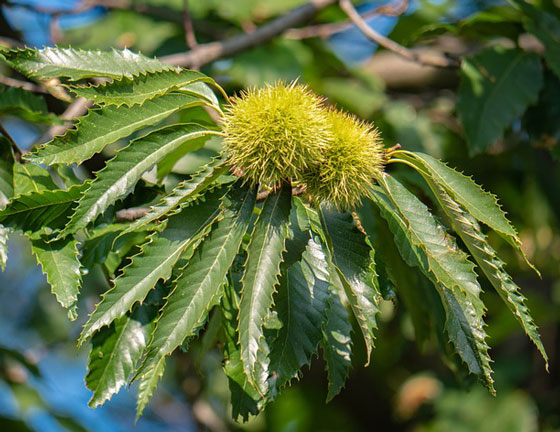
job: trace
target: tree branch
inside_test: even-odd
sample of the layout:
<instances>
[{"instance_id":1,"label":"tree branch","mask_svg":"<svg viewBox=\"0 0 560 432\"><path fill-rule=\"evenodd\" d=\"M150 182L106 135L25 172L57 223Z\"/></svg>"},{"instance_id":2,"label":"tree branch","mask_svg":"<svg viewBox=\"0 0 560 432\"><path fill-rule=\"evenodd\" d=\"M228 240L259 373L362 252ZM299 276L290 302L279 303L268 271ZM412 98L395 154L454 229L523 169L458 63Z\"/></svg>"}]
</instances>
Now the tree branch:
<instances>
[{"instance_id":1,"label":"tree branch","mask_svg":"<svg viewBox=\"0 0 560 432\"><path fill-rule=\"evenodd\" d=\"M12 87L16 87L21 88L28 91L39 93L48 94L48 91L43 87L33 83L12 78L0 74L0 84Z\"/></svg>"},{"instance_id":2,"label":"tree branch","mask_svg":"<svg viewBox=\"0 0 560 432\"><path fill-rule=\"evenodd\" d=\"M355 24L349 19L343 22L332 23L315 25L302 28L296 28L287 30L284 34L287 38L299 40L304 39L317 37L322 38L326 38L332 35L346 30L350 28ZM371 11L365 13L361 15L362 19L366 20L377 15L392 16L394 17L399 16L408 10L409 0L402 0L399 4L393 5L382 5Z\"/></svg>"},{"instance_id":3,"label":"tree branch","mask_svg":"<svg viewBox=\"0 0 560 432\"><path fill-rule=\"evenodd\" d=\"M456 59L445 57L427 57L419 53L413 51L403 46L380 34L367 24L355 9L350 0L339 0L340 7L347 15L354 24L361 30L363 34L376 43L408 60L419 63L425 66L430 66L442 68L454 68L459 67L459 63Z\"/></svg>"},{"instance_id":4,"label":"tree branch","mask_svg":"<svg viewBox=\"0 0 560 432\"><path fill-rule=\"evenodd\" d=\"M162 57L161 60L170 64L188 67L194 65L201 66L209 63L221 58L230 56L268 42L288 29L302 24L309 20L319 11L335 3L336 0L311 0L310 2L287 13L259 27L253 32L236 36L220 42L215 42L199 45L194 49L184 53L180 53Z\"/></svg>"},{"instance_id":5,"label":"tree branch","mask_svg":"<svg viewBox=\"0 0 560 432\"><path fill-rule=\"evenodd\" d=\"M186 43L189 48L194 49L198 44L195 34L190 14L188 0L184 0L183 23L185 33L185 37Z\"/></svg>"}]
</instances>

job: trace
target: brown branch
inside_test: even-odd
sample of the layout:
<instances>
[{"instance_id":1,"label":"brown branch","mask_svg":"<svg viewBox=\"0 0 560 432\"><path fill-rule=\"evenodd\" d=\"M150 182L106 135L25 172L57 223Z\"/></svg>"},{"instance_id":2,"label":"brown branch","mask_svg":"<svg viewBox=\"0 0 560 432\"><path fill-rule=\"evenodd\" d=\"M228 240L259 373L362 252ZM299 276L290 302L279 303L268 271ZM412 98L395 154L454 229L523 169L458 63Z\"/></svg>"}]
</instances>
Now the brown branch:
<instances>
[{"instance_id":1,"label":"brown branch","mask_svg":"<svg viewBox=\"0 0 560 432\"><path fill-rule=\"evenodd\" d=\"M36 84L29 82L20 80L5 76L0 74L0 83L7 86L21 88L28 91L39 93L47 94L49 92L45 88Z\"/></svg>"},{"instance_id":2,"label":"brown branch","mask_svg":"<svg viewBox=\"0 0 560 432\"><path fill-rule=\"evenodd\" d=\"M362 32L365 36L387 49L394 52L404 58L414 62L419 63L425 66L430 66L442 68L455 68L459 66L458 60L446 57L428 57L420 53L415 52L378 33L365 22L353 6L350 0L339 0L340 7L348 16L351 20Z\"/></svg>"},{"instance_id":3,"label":"brown branch","mask_svg":"<svg viewBox=\"0 0 560 432\"><path fill-rule=\"evenodd\" d=\"M93 103L83 98L77 98L72 102L60 116L61 120L68 120L65 124L61 125L51 126L43 135L40 140L40 142L46 142L52 139L54 136L62 134L73 125L71 121L83 115L87 112L88 108L92 106Z\"/></svg>"},{"instance_id":4,"label":"brown branch","mask_svg":"<svg viewBox=\"0 0 560 432\"><path fill-rule=\"evenodd\" d=\"M139 219L145 215L146 215L149 210L148 208L133 208L129 209L123 209L116 212L116 218L117 222L131 222L135 220Z\"/></svg>"},{"instance_id":5,"label":"brown branch","mask_svg":"<svg viewBox=\"0 0 560 432\"><path fill-rule=\"evenodd\" d=\"M288 29L305 23L320 11L336 2L336 0L311 0L310 2L287 13L259 27L253 32L246 34L242 34L223 41L210 43L199 45L194 49L188 52L175 54L167 56L161 58L162 61L172 64L186 67L194 65L201 66L221 58L230 56L268 42Z\"/></svg>"},{"instance_id":6,"label":"brown branch","mask_svg":"<svg viewBox=\"0 0 560 432\"><path fill-rule=\"evenodd\" d=\"M322 38L326 38L332 35L346 30L350 28L354 25L350 19L343 22L314 25L302 28L296 28L287 30L284 34L287 38L299 40L304 39L317 37ZM371 11L365 13L361 15L362 19L366 20L372 17L380 15L397 17L408 10L409 0L402 0L399 4L393 5L383 5Z\"/></svg>"},{"instance_id":7,"label":"brown branch","mask_svg":"<svg viewBox=\"0 0 560 432\"><path fill-rule=\"evenodd\" d=\"M195 34L192 21L189 10L188 0L184 0L183 22L183 26L185 31L185 37L186 43L189 48L194 49L198 44Z\"/></svg>"}]
</instances>

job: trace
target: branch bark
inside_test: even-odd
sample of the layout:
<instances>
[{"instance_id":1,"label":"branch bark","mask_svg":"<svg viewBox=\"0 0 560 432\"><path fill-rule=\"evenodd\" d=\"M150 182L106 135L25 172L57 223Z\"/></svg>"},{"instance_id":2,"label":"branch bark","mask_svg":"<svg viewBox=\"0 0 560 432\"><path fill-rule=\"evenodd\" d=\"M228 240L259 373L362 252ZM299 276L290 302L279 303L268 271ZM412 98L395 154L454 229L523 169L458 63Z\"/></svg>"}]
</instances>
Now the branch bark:
<instances>
[{"instance_id":1,"label":"branch bark","mask_svg":"<svg viewBox=\"0 0 560 432\"><path fill-rule=\"evenodd\" d=\"M284 34L285 37L298 40L316 37L322 38L326 38L332 35L346 30L350 28L355 24L349 19L343 22L314 25L306 27L289 29ZM365 20L378 15L391 16L395 17L401 15L408 9L409 1L407 0L403 0L399 4L393 5L382 5L371 11L362 14L361 17Z\"/></svg>"},{"instance_id":2,"label":"branch bark","mask_svg":"<svg viewBox=\"0 0 560 432\"><path fill-rule=\"evenodd\" d=\"M291 28L302 24L314 17L318 12L335 3L337 0L311 0L310 2L287 13L259 27L251 33L239 35L223 41L210 43L199 45L194 49L184 53L180 53L162 57L161 60L170 64L186 67L194 65L201 66L222 58L228 57L267 42Z\"/></svg>"},{"instance_id":3,"label":"branch bark","mask_svg":"<svg viewBox=\"0 0 560 432\"><path fill-rule=\"evenodd\" d=\"M428 57L422 54L409 49L380 34L367 24L355 9L350 0L339 0L340 7L355 25L360 29L365 36L387 49L410 61L418 63L427 66L443 68L457 68L460 64L456 59L445 57Z\"/></svg>"}]
</instances>

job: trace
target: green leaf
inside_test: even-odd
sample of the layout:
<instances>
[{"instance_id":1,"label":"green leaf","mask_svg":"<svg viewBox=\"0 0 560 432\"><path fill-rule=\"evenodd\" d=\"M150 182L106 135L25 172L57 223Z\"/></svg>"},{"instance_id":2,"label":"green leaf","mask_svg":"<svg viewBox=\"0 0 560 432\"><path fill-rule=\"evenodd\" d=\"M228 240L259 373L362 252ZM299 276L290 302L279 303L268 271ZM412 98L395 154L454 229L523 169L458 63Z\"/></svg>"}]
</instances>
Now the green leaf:
<instances>
[{"instance_id":1,"label":"green leaf","mask_svg":"<svg viewBox=\"0 0 560 432\"><path fill-rule=\"evenodd\" d=\"M76 185L67 190L47 190L40 192L34 192L16 197L4 210L0 211L0 223L6 226L26 232L44 231L45 226L51 231L61 228L67 222L67 217L71 214L74 203L89 185L87 182L82 185Z\"/></svg>"},{"instance_id":2,"label":"green leaf","mask_svg":"<svg viewBox=\"0 0 560 432\"><path fill-rule=\"evenodd\" d=\"M189 94L206 99L209 102L210 106L219 111L221 111L219 101L214 92L206 82L202 81L198 81L179 88L177 91ZM218 87L222 93L224 91L213 81L210 83Z\"/></svg>"},{"instance_id":3,"label":"green leaf","mask_svg":"<svg viewBox=\"0 0 560 432\"><path fill-rule=\"evenodd\" d=\"M4 227L0 224L0 268L5 272L8 258L8 244L9 230Z\"/></svg>"},{"instance_id":4,"label":"green leaf","mask_svg":"<svg viewBox=\"0 0 560 432\"><path fill-rule=\"evenodd\" d=\"M539 273L528 260L521 247L521 241L499 204L496 196L484 190L470 178L449 167L442 162L426 154L415 152L396 152L398 156L412 163L441 186L469 213L478 220L494 230L505 239L521 253L529 266Z\"/></svg>"},{"instance_id":5,"label":"green leaf","mask_svg":"<svg viewBox=\"0 0 560 432\"><path fill-rule=\"evenodd\" d=\"M100 171L88 190L82 196L75 211L65 229L63 235L73 233L84 228L118 200L124 198L133 188L145 172L151 168L169 152L177 148L188 141L191 141L199 137L216 133L196 124L176 124L155 131L143 137L133 141L126 147L118 152L114 158L107 162L105 168ZM200 143L194 143L191 151L196 150Z\"/></svg>"},{"instance_id":6,"label":"green leaf","mask_svg":"<svg viewBox=\"0 0 560 432\"><path fill-rule=\"evenodd\" d=\"M18 117L31 122L46 124L52 124L59 123L56 116L48 112L47 106L44 100L41 96L36 95L29 91L14 87L4 87L0 86L0 115L9 115Z\"/></svg>"},{"instance_id":7,"label":"green leaf","mask_svg":"<svg viewBox=\"0 0 560 432\"><path fill-rule=\"evenodd\" d=\"M136 375L142 381L157 382L152 375L163 369L159 365L165 363L165 358L183 343L188 338L194 336L204 323L212 307L220 301L227 273L239 249L243 237L248 228L256 198L256 190L239 189L226 196L224 204L224 218L218 222L216 227L201 244L175 283L175 287L162 310L145 358Z\"/></svg>"},{"instance_id":8,"label":"green leaf","mask_svg":"<svg viewBox=\"0 0 560 432\"><path fill-rule=\"evenodd\" d=\"M484 152L494 141L500 137L507 126L513 121L522 115L527 106L536 102L542 83L542 67L538 56L518 49L506 49L499 47L493 47L485 50L473 57L463 61L461 72L461 84L459 90L459 99L457 103L457 110L463 126L469 146L470 154L474 155Z\"/></svg>"},{"instance_id":9,"label":"green leaf","mask_svg":"<svg viewBox=\"0 0 560 432\"><path fill-rule=\"evenodd\" d=\"M328 375L328 392L326 401L329 402L341 391L344 386L350 370L351 364L352 342L351 338L352 326L350 323L348 312L342 303L339 292L344 288L341 287L332 287L328 300L328 307L326 313L326 320L322 328L322 336L321 345L324 361L325 359Z\"/></svg>"},{"instance_id":10,"label":"green leaf","mask_svg":"<svg viewBox=\"0 0 560 432\"><path fill-rule=\"evenodd\" d=\"M132 52L127 49L120 51L115 50L109 51L80 50L69 48L47 47L39 50L30 48L7 50L0 50L0 56L12 67L29 77L50 78L64 77L74 80L96 77L119 78L137 76L141 74L166 70L180 70L156 60Z\"/></svg>"},{"instance_id":11,"label":"green leaf","mask_svg":"<svg viewBox=\"0 0 560 432\"><path fill-rule=\"evenodd\" d=\"M224 164L222 159L216 158L198 172L193 175L189 180L179 183L170 193L166 195L155 205L150 207L146 214L129 225L120 235L123 235L130 232L142 229L147 225L163 217L183 203L195 199L216 181L222 175L228 171L228 167Z\"/></svg>"},{"instance_id":12,"label":"green leaf","mask_svg":"<svg viewBox=\"0 0 560 432\"><path fill-rule=\"evenodd\" d=\"M547 64L560 80L560 20L553 15L545 11L540 10L525 1L515 0L511 1L520 8L525 13L523 22L526 30L538 38L545 45L545 52L544 54Z\"/></svg>"},{"instance_id":13,"label":"green leaf","mask_svg":"<svg viewBox=\"0 0 560 432\"><path fill-rule=\"evenodd\" d=\"M184 86L197 82L202 81L212 84L214 81L207 76L197 71L187 70L183 70L179 73L174 70L168 70L145 74L131 78L127 77L95 86L76 86L70 87L70 90L78 96L93 101L98 104L113 105L119 106L124 105L129 107L138 104L142 104L146 101L165 94Z\"/></svg>"},{"instance_id":14,"label":"green leaf","mask_svg":"<svg viewBox=\"0 0 560 432\"><path fill-rule=\"evenodd\" d=\"M276 386L282 387L292 379L296 377L303 366L310 364L312 355L317 354L322 335L321 329L324 321L329 293L329 275L327 269L327 261L318 239L310 239L300 262L293 263L281 276L279 289L275 299L277 313L282 324L277 337L271 345L270 360L270 370L276 377Z\"/></svg>"},{"instance_id":15,"label":"green leaf","mask_svg":"<svg viewBox=\"0 0 560 432\"><path fill-rule=\"evenodd\" d=\"M239 327L239 337L242 363L246 375L262 396L268 392L268 367L269 359L258 352L267 349L263 326L273 301L273 296L278 280L282 258L288 231L291 203L291 186L286 186L267 197L253 231L248 249L248 255L242 280L242 294L240 302Z\"/></svg>"},{"instance_id":16,"label":"green leaf","mask_svg":"<svg viewBox=\"0 0 560 432\"><path fill-rule=\"evenodd\" d=\"M138 420L149 402L158 383L163 375L165 367L165 362L161 361L153 365L153 368L148 371L140 382L139 386L137 402L137 410L136 420Z\"/></svg>"},{"instance_id":17,"label":"green leaf","mask_svg":"<svg viewBox=\"0 0 560 432\"><path fill-rule=\"evenodd\" d=\"M220 215L219 200L224 191L216 191L206 195L206 199L186 208L168 219L166 228L160 233L154 233L147 242L142 245L140 253L132 257L130 264L125 267L121 275L115 279L113 287L103 295L101 300L85 325L79 339L80 345L97 330L123 315L130 310L135 303L142 302L148 293L155 285L158 280L167 280L171 275L173 268L185 250L196 242L205 231L216 219Z\"/></svg>"},{"instance_id":18,"label":"green leaf","mask_svg":"<svg viewBox=\"0 0 560 432\"><path fill-rule=\"evenodd\" d=\"M92 348L89 356L88 371L86 378L86 385L93 393L89 406L93 408L101 405L119 391L133 371L141 357L147 344L154 325L154 320L157 316L157 308L151 305L145 304L134 309L134 311L114 321L111 325L100 330L92 339Z\"/></svg>"},{"instance_id":19,"label":"green leaf","mask_svg":"<svg viewBox=\"0 0 560 432\"><path fill-rule=\"evenodd\" d=\"M328 248L332 257L332 261L350 304L353 313L359 325L366 345L367 355L366 365L368 364L373 346L374 330L377 329L376 316L379 311L378 307L381 300L375 268L374 253L367 238L355 225L352 216L346 213L323 209L319 213Z\"/></svg>"},{"instance_id":20,"label":"green leaf","mask_svg":"<svg viewBox=\"0 0 560 432\"><path fill-rule=\"evenodd\" d=\"M76 240L72 238L68 238L56 241L46 241L42 239L32 240L32 251L46 276L52 292L56 297L58 302L65 308L69 310L68 314L70 319L73 320L77 318L76 305L81 284L81 279L79 254Z\"/></svg>"},{"instance_id":21,"label":"green leaf","mask_svg":"<svg viewBox=\"0 0 560 432\"><path fill-rule=\"evenodd\" d=\"M45 169L36 165L28 163L14 163L13 168L13 180L14 196L24 195L34 192L41 192L58 188L52 179L50 173Z\"/></svg>"},{"instance_id":22,"label":"green leaf","mask_svg":"<svg viewBox=\"0 0 560 432\"><path fill-rule=\"evenodd\" d=\"M14 181L13 177L14 165L15 164L13 152L11 145L7 139L0 134L0 209L5 207L14 194Z\"/></svg>"},{"instance_id":23,"label":"green leaf","mask_svg":"<svg viewBox=\"0 0 560 432\"><path fill-rule=\"evenodd\" d=\"M239 343L239 339L237 330L238 326L239 306L239 296L234 284L231 280L225 287L221 302L222 325L223 325L225 339L224 348L224 371L228 378L230 393L231 393L232 415L235 420L242 416L243 421L247 421L250 414L255 415L259 412L265 402L253 386L252 386L244 372Z\"/></svg>"},{"instance_id":24,"label":"green leaf","mask_svg":"<svg viewBox=\"0 0 560 432\"><path fill-rule=\"evenodd\" d=\"M505 269L505 264L497 255L496 251L491 247L476 220L461 208L442 187L430 181L430 185L435 195L447 214L453 226L488 279L521 325L525 332L542 354L548 370L548 358L538 332L538 328L534 322L526 305L526 299Z\"/></svg>"},{"instance_id":25,"label":"green leaf","mask_svg":"<svg viewBox=\"0 0 560 432\"><path fill-rule=\"evenodd\" d=\"M378 208L372 201L364 201L362 207L358 210L364 227L370 236L377 256L383 259L388 278L397 288L397 297L404 305L412 321L414 328L415 339L420 348L424 347L424 343L429 341L433 330L432 322L433 312L426 301L426 285L431 296L439 296L433 290L431 283L415 269L411 269L403 259L399 250L407 250L402 248L410 245L404 236L404 243L399 249L395 243L398 238L393 236L384 218L394 220L390 217L382 217L380 212L386 211L385 207ZM417 258L409 264L414 267L417 263ZM394 207L388 203L388 207L395 211ZM415 252L408 250L411 254Z\"/></svg>"},{"instance_id":26,"label":"green leaf","mask_svg":"<svg viewBox=\"0 0 560 432\"><path fill-rule=\"evenodd\" d=\"M402 247L403 242L407 243L403 257L409 264L417 257L417 263L426 276L431 279L439 293L446 312L446 330L457 352L472 373L480 376L491 392L494 393L492 374L483 318L485 309L480 297L481 290L474 271L474 265L465 253L458 248L454 240L438 222L423 203L390 175L378 180L395 208L391 210L389 206L382 215L394 220L388 223L395 236L398 247ZM381 206L388 205L382 198L375 201ZM371 197L375 199L374 192Z\"/></svg>"},{"instance_id":27,"label":"green leaf","mask_svg":"<svg viewBox=\"0 0 560 432\"><path fill-rule=\"evenodd\" d=\"M204 101L187 94L171 93L146 102L140 106L128 107L124 106L120 107L108 106L101 109L90 110L87 115L80 118L75 128L43 145L31 154L25 155L26 159L36 163L45 165L80 163L90 158L101 151L108 145L128 136L133 132L142 128L156 124L170 115L182 109L202 105Z\"/></svg>"}]
</instances>

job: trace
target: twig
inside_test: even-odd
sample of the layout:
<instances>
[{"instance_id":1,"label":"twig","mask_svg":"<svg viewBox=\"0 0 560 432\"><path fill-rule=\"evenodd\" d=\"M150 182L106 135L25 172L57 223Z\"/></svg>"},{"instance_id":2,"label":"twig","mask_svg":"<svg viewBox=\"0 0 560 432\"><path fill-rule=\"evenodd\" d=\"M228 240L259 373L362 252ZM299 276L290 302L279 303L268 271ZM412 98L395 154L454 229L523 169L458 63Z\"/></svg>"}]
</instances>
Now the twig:
<instances>
[{"instance_id":1,"label":"twig","mask_svg":"<svg viewBox=\"0 0 560 432\"><path fill-rule=\"evenodd\" d=\"M403 57L411 61L419 63L423 65L444 68L455 68L459 66L459 62L455 59L446 57L441 57L437 58L427 57L419 53L414 52L403 46L380 34L369 26L361 17L352 4L350 0L339 0L340 7L348 16L351 20L362 32L365 36L387 49L394 52Z\"/></svg>"},{"instance_id":2,"label":"twig","mask_svg":"<svg viewBox=\"0 0 560 432\"><path fill-rule=\"evenodd\" d=\"M188 0L184 0L183 22L183 26L185 31L185 35L186 43L189 48L194 49L198 45L194 31L192 20L190 15L189 8Z\"/></svg>"},{"instance_id":3,"label":"twig","mask_svg":"<svg viewBox=\"0 0 560 432\"><path fill-rule=\"evenodd\" d=\"M310 2L287 13L259 27L251 33L239 35L220 42L215 42L199 45L194 49L184 53L180 53L162 57L161 60L170 64L188 67L194 65L201 66L221 58L230 56L267 42L286 31L288 29L302 24L309 20L318 12L335 3L337 0L311 0Z\"/></svg>"},{"instance_id":4,"label":"twig","mask_svg":"<svg viewBox=\"0 0 560 432\"><path fill-rule=\"evenodd\" d=\"M49 92L45 88L36 84L29 82L20 80L5 76L0 74L0 84L3 84L7 86L21 88L25 90L34 92L39 93L47 94Z\"/></svg>"},{"instance_id":5,"label":"twig","mask_svg":"<svg viewBox=\"0 0 560 432\"><path fill-rule=\"evenodd\" d=\"M11 136L1 123L0 124L0 134L4 135L11 145L13 150L15 159L19 162L20 161L21 161L22 152L18 145L17 144L13 139Z\"/></svg>"},{"instance_id":6,"label":"twig","mask_svg":"<svg viewBox=\"0 0 560 432\"><path fill-rule=\"evenodd\" d=\"M72 102L60 116L60 118L68 121L62 125L51 126L43 136L41 137L40 142L45 142L50 140L56 135L61 135L68 129L72 126L71 121L83 115L87 112L87 109L93 105L93 103L83 98L77 98Z\"/></svg>"},{"instance_id":7,"label":"twig","mask_svg":"<svg viewBox=\"0 0 560 432\"><path fill-rule=\"evenodd\" d=\"M302 28L296 28L287 30L284 34L285 37L298 40L317 37L321 38L325 38L353 27L353 22L349 19L340 23L332 23L315 25ZM399 16L408 10L409 0L402 0L399 4L393 5L383 5L371 11L365 13L361 15L362 19L366 20L377 15L392 16L394 17Z\"/></svg>"},{"instance_id":8,"label":"twig","mask_svg":"<svg viewBox=\"0 0 560 432\"><path fill-rule=\"evenodd\" d=\"M132 208L130 209L123 209L116 212L116 218L117 222L130 222L139 219L145 215L146 215L149 210L148 208Z\"/></svg>"}]
</instances>

